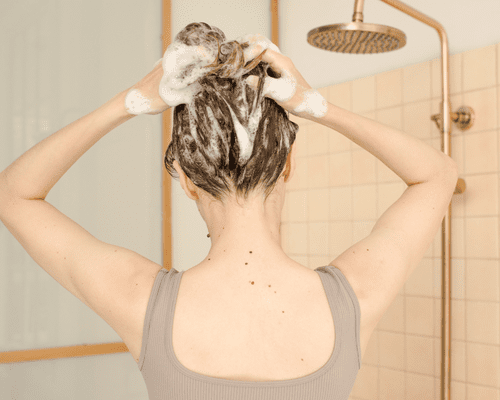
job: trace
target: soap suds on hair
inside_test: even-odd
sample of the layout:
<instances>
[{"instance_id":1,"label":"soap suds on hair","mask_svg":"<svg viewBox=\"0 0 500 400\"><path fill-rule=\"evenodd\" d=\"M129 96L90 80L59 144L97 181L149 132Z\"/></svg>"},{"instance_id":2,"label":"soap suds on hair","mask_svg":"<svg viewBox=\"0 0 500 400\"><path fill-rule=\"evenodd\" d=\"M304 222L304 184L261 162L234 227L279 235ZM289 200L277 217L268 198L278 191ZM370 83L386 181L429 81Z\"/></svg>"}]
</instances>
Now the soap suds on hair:
<instances>
[{"instance_id":1,"label":"soap suds on hair","mask_svg":"<svg viewBox=\"0 0 500 400\"><path fill-rule=\"evenodd\" d=\"M191 104L195 96L203 89L198 80L207 74L210 65L217 65L219 49L223 49L227 41L214 46L214 41L209 41L209 34L215 32L221 34L222 39L226 38L218 28L199 25L196 37L190 38L193 33L185 30L178 34L172 44L169 45L162 58L156 62L154 66L162 63L163 75L159 87L159 95L166 104L172 107L182 104ZM254 104L252 115L247 115L249 111L244 90L242 94L244 99L234 105L239 116L243 116L247 127L242 124L229 104L228 104L240 149L238 164L243 165L249 160L252 155L256 132L262 115L261 105ZM286 73L279 79L266 78L264 85L264 95L269 93L271 97L280 101L285 101L294 96L296 85L296 81L294 77ZM235 39L239 44L248 42L250 46L243 49L244 60L246 64L260 55L264 50L269 49L281 53L278 47L266 37L260 34L248 34ZM150 111L151 100L146 98L138 89L130 90L126 97L126 111L137 116ZM310 96L296 109L314 112L314 107L319 103L315 96ZM189 117L192 137L198 142L195 122L197 118L190 113ZM213 127L218 127L215 116L208 104L207 111ZM217 143L210 143L206 150L216 156ZM231 76L232 79L241 80L243 74L247 71L241 70ZM195 44L191 45L187 44L198 38L207 36L200 46L200 40ZM218 136L214 131L213 140Z\"/></svg>"},{"instance_id":2,"label":"soap suds on hair","mask_svg":"<svg viewBox=\"0 0 500 400\"><path fill-rule=\"evenodd\" d=\"M280 78L266 77L263 92L264 96L268 95L275 100L279 102L285 102L290 100L296 93L297 82L295 77L286 70L282 70ZM303 100L292 112L298 113L305 112L319 119L326 114L328 106L326 99L316 90L312 89L305 92ZM262 46L262 51L268 48L280 53L280 50L273 43L262 39L254 42ZM254 76L250 76L245 81L255 88L258 83L258 78ZM255 49L248 53L252 58L257 55ZM259 35L252 36L247 35L250 39L255 40ZM250 51L248 48L244 51Z\"/></svg>"},{"instance_id":3,"label":"soap suds on hair","mask_svg":"<svg viewBox=\"0 0 500 400\"><path fill-rule=\"evenodd\" d=\"M207 67L217 61L218 53L208 42L204 45L189 45L182 43L177 36L175 41L168 47L162 60L162 65L164 73L159 88L159 93L164 102L173 107L180 104L190 104L196 95L201 91L203 87L196 81L207 74ZM262 114L261 105L254 104L252 115L247 115L249 109L244 92L245 99L232 107L237 107L238 115L243 116L247 124L247 128L241 124L232 108L228 105L236 132L240 150L240 156L237 163L243 165L251 158L256 133ZM254 59L268 48L280 52L279 48L267 38L259 34L247 34L235 40L240 43L250 42L251 46L243 50L244 57L246 63ZM290 92L290 86L280 81L271 87L275 94L282 97L293 96ZM190 115L191 134L197 140L195 117ZM242 79L242 75L247 71L241 71L230 77L237 81ZM215 117L208 104L206 110L210 110L209 117L214 123ZM216 146L211 145L206 150L211 153L215 152ZM228 42L222 42L221 47Z\"/></svg>"},{"instance_id":4,"label":"soap suds on hair","mask_svg":"<svg viewBox=\"0 0 500 400\"><path fill-rule=\"evenodd\" d=\"M299 126L288 119L287 114L271 97L265 98L263 89L267 77L279 78L278 74L263 59L263 52L267 49L280 50L262 35L245 35L237 40L227 41L224 33L218 28L203 22L188 24L176 37L162 59L163 86L158 88L160 95L167 104L176 104L173 117L172 140L165 153L164 164L169 174L176 179L174 161L178 161L183 171L196 186L203 189L217 200L225 201L227 195L234 193L245 198L255 189L263 189L267 199L278 179L282 176L291 144L295 141ZM246 77L255 77L257 84L253 86L246 81ZM166 59L172 60L171 71L167 67ZM167 81L170 73L174 78L172 82ZM294 107L301 100L294 101Z\"/></svg>"}]
</instances>

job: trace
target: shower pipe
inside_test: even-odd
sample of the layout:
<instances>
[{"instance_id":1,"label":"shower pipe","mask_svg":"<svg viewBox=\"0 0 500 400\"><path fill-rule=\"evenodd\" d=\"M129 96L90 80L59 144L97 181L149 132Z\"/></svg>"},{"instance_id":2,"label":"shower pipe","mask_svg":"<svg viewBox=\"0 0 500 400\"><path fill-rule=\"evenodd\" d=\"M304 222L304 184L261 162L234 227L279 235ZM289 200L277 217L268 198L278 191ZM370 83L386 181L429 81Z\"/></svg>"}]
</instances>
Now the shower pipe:
<instances>
[{"instance_id":1,"label":"shower pipe","mask_svg":"<svg viewBox=\"0 0 500 400\"><path fill-rule=\"evenodd\" d=\"M323 26L309 31L307 40L309 44L324 50L335 51L346 53L376 53L396 50L406 45L406 36L402 31L387 26L363 23L363 8L364 0L355 0L354 12L351 24L339 24ZM441 53L442 101L440 105L441 113L430 116L442 134L441 148L445 155L451 156L451 121L455 122L458 128L462 130L467 130L473 125L475 117L474 111L471 107L465 106L460 107L456 112L451 112L449 80L449 55L447 34L440 23L405 4L397 0L380 0L436 29L441 42ZM451 396L450 386L451 382L451 200L443 220L441 233L442 243L441 253L442 257L442 263L441 308L442 312L441 325L442 338L441 367L441 400L449 400ZM465 192L465 183L463 179L458 178L454 194L459 194ZM363 32L358 37L357 32ZM331 44L333 39L335 46Z\"/></svg>"},{"instance_id":2,"label":"shower pipe","mask_svg":"<svg viewBox=\"0 0 500 400\"><path fill-rule=\"evenodd\" d=\"M460 107L456 113L451 111L449 76L449 51L447 34L443 26L435 20L407 5L397 0L380 0L386 3L437 30L441 44L442 101L440 105L441 114L432 115L431 119L435 121L441 133L441 148L445 155L451 156L451 121L455 122L461 130L468 130L474 123L474 112L472 108L465 106ZM451 200L443 220L441 232L441 262L442 266L441 303L442 316L441 321L441 375L440 396L441 400L451 400L451 394L451 264L451 215L452 207ZM465 181L459 177L454 194L462 194L465 190ZM355 2L355 16L359 11L362 20L363 0Z\"/></svg>"}]
</instances>

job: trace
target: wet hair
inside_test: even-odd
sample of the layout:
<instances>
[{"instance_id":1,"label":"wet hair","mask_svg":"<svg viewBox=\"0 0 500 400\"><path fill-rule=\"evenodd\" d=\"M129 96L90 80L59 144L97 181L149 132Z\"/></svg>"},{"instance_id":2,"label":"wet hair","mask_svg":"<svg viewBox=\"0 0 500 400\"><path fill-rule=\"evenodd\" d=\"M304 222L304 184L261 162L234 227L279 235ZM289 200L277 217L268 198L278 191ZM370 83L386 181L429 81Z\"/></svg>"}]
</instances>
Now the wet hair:
<instances>
[{"instance_id":1,"label":"wet hair","mask_svg":"<svg viewBox=\"0 0 500 400\"><path fill-rule=\"evenodd\" d=\"M217 50L217 59L206 69L211 71L197 80L202 89L189 104L180 104L174 107L172 139L165 153L164 162L167 172L177 180L179 176L172 163L177 160L183 171L195 185L208 193L215 199L224 203L228 196L243 197L245 201L254 190L265 193L265 200L274 188L285 166L288 154L295 140L299 127L296 123L290 121L286 111L272 99L263 96L264 80L266 76L279 77L266 62L260 61L263 54L244 65L243 49L249 46L248 43L241 44L236 41L227 42L224 33L218 28L202 22L187 25L177 36L175 40L190 46L203 46ZM258 89L252 88L244 80L253 74L259 78Z\"/></svg>"}]
</instances>

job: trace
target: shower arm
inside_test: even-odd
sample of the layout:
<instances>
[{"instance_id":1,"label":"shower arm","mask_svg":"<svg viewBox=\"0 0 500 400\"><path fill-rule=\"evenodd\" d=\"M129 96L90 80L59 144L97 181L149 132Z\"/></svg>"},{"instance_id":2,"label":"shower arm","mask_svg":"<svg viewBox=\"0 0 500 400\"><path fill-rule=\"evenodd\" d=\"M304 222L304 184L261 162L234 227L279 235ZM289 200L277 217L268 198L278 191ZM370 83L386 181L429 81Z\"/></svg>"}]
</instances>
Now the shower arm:
<instances>
[{"instance_id":1,"label":"shower arm","mask_svg":"<svg viewBox=\"0 0 500 400\"><path fill-rule=\"evenodd\" d=\"M442 92L441 113L432 116L431 119L435 121L442 134L442 149L443 153L449 156L451 155L451 121L455 122L460 130L467 130L473 125L475 117L474 111L471 107L465 106L460 107L457 112L451 112L451 106L449 88L449 51L447 35L443 26L437 21L407 5L397 0L379 0L434 28L437 32L439 36L441 44L441 64ZM354 12L352 22L363 22L363 14L364 0L355 0ZM456 193L461 193L465 188L458 184Z\"/></svg>"},{"instance_id":2,"label":"shower arm","mask_svg":"<svg viewBox=\"0 0 500 400\"><path fill-rule=\"evenodd\" d=\"M472 108L467 106L460 107L457 113L451 111L451 106L449 90L449 52L447 35L443 27L440 23L405 4L397 0L380 0L436 29L440 38L442 55L441 60L442 91L441 114L434 115L430 118L435 121L441 133L441 146L444 154L451 156L451 121L453 120L461 130L468 130L474 123L474 112ZM441 367L440 400L451 400L451 267L451 201L443 221L441 232L441 248L442 252L441 263L441 271L442 275L441 284L441 335ZM364 0L356 0L353 17L353 22L363 22L363 6ZM465 192L465 181L459 177L454 194Z\"/></svg>"}]
</instances>

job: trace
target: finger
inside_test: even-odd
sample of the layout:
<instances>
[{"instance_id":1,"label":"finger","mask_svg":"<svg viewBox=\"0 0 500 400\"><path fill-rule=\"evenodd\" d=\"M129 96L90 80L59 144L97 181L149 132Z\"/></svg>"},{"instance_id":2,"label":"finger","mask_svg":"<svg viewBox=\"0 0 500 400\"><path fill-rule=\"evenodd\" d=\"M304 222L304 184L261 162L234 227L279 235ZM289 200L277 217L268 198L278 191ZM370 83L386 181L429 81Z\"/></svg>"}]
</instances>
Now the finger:
<instances>
[{"instance_id":1,"label":"finger","mask_svg":"<svg viewBox=\"0 0 500 400\"><path fill-rule=\"evenodd\" d=\"M283 64L286 56L285 56L280 53L278 53L271 49L267 49L267 50L263 55L261 60L267 63L268 63L272 70L278 74L278 75L282 75L284 69Z\"/></svg>"},{"instance_id":2,"label":"finger","mask_svg":"<svg viewBox=\"0 0 500 400\"><path fill-rule=\"evenodd\" d=\"M286 102L292 98L296 91L296 79L285 71L279 79L269 77L265 77L263 89L263 95L271 98L279 102ZM256 90L258 89L259 78L255 74L245 79L246 83Z\"/></svg>"},{"instance_id":3,"label":"finger","mask_svg":"<svg viewBox=\"0 0 500 400\"><path fill-rule=\"evenodd\" d=\"M279 102L285 102L291 99L294 95L296 91L296 80L292 75L288 74L286 70L283 70L283 73L281 74L281 78L276 79L271 77L266 77L264 84L263 94L268 96Z\"/></svg>"},{"instance_id":4,"label":"finger","mask_svg":"<svg viewBox=\"0 0 500 400\"><path fill-rule=\"evenodd\" d=\"M250 46L243 50L245 59L245 62L249 62L255 58L265 50L270 49L277 52L277 53L281 53L280 49L268 38L261 34L247 34L236 39L239 43L243 43L248 42Z\"/></svg>"}]
</instances>

